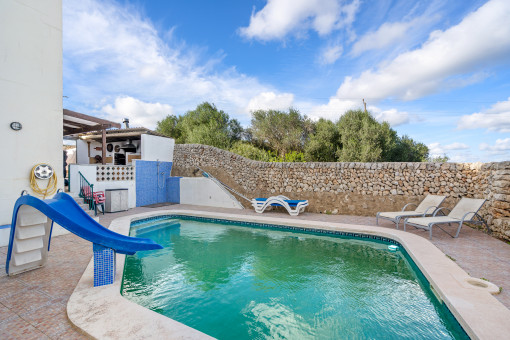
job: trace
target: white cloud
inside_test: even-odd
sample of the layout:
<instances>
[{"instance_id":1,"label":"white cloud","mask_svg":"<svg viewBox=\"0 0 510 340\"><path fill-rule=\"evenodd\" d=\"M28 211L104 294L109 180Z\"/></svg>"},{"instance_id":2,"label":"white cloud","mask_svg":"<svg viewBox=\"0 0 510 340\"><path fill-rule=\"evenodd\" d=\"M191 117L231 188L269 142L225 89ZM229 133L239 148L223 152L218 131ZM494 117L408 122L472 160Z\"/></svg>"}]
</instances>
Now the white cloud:
<instances>
[{"instance_id":1,"label":"white cloud","mask_svg":"<svg viewBox=\"0 0 510 340\"><path fill-rule=\"evenodd\" d=\"M374 107L370 107L370 111L374 114L375 119L381 122L385 121L389 123L393 127L409 123L410 119L409 113L405 112L400 112L395 109L391 109L382 111L378 108Z\"/></svg>"},{"instance_id":2,"label":"white cloud","mask_svg":"<svg viewBox=\"0 0 510 340\"><path fill-rule=\"evenodd\" d=\"M494 145L490 145L486 143L483 143L479 145L479 149L483 151L487 151L491 153L492 154L502 154L509 153L510 151L510 138L507 138L503 139L497 139Z\"/></svg>"},{"instance_id":3,"label":"white cloud","mask_svg":"<svg viewBox=\"0 0 510 340\"><path fill-rule=\"evenodd\" d=\"M249 102L246 110L250 112L258 110L267 110L271 109L276 110L285 110L292 107L294 99L294 95L289 93L277 94L273 92L263 92L252 98Z\"/></svg>"},{"instance_id":4,"label":"white cloud","mask_svg":"<svg viewBox=\"0 0 510 340\"><path fill-rule=\"evenodd\" d=\"M469 147L467 144L456 142L454 142L454 143L446 145L443 147L447 150L462 150L469 149Z\"/></svg>"},{"instance_id":5,"label":"white cloud","mask_svg":"<svg viewBox=\"0 0 510 340\"><path fill-rule=\"evenodd\" d=\"M491 161L508 161L510 158L510 138L506 138L504 139L497 139L494 145L490 145L486 143L482 143L478 146L481 151L485 151L485 158Z\"/></svg>"},{"instance_id":6,"label":"white cloud","mask_svg":"<svg viewBox=\"0 0 510 340\"><path fill-rule=\"evenodd\" d=\"M322 52L320 55L320 63L323 64L332 64L337 60L339 59L342 54L343 50L343 49L342 45L338 44L334 45L332 45L328 46L322 50Z\"/></svg>"},{"instance_id":7,"label":"white cloud","mask_svg":"<svg viewBox=\"0 0 510 340\"><path fill-rule=\"evenodd\" d=\"M437 143L432 143L426 146L429 148L429 153L432 155L444 155L446 150L440 145L442 144L435 142Z\"/></svg>"},{"instance_id":8,"label":"white cloud","mask_svg":"<svg viewBox=\"0 0 510 340\"><path fill-rule=\"evenodd\" d=\"M107 114L109 120L121 122L123 118L129 118L131 127L139 127L141 126L149 128L155 128L157 121L173 113L173 109L170 105L158 103L147 103L131 97L117 97L113 106L109 104L100 109Z\"/></svg>"},{"instance_id":9,"label":"white cloud","mask_svg":"<svg viewBox=\"0 0 510 340\"><path fill-rule=\"evenodd\" d=\"M469 146L463 143L455 142L451 144L445 145L443 145L437 142L433 143L431 143L428 145L430 155L433 156L440 156L448 153L448 151L467 150L469 149Z\"/></svg>"},{"instance_id":10,"label":"white cloud","mask_svg":"<svg viewBox=\"0 0 510 340\"><path fill-rule=\"evenodd\" d=\"M360 0L354 0L349 4L344 5L342 0L268 0L267 3L260 11L252 13L249 26L240 28L239 33L246 38L267 41L277 39L282 39L291 33L295 35L304 34L309 30L314 30L320 35L325 35L330 33L334 30L350 26L353 22L360 3Z\"/></svg>"},{"instance_id":11,"label":"white cloud","mask_svg":"<svg viewBox=\"0 0 510 340\"><path fill-rule=\"evenodd\" d=\"M364 52L369 50L380 49L391 45L404 37L407 31L414 22L397 22L395 23L385 23L379 27L377 31L370 32L361 37L353 46L351 52L355 56L357 56Z\"/></svg>"},{"instance_id":12,"label":"white cloud","mask_svg":"<svg viewBox=\"0 0 510 340\"><path fill-rule=\"evenodd\" d=\"M467 16L458 24L444 31L436 31L432 33L427 41L418 49L400 54L393 60L383 64L377 69L366 70L358 78L346 77L337 92L336 98L360 98L367 97L373 100L395 97L407 100L412 100L438 91L444 87L462 86L466 84L465 76L477 71L495 61L506 60L510 52L510 26L507 21L510 16L510 2L506 0L491 0Z\"/></svg>"},{"instance_id":13,"label":"white cloud","mask_svg":"<svg viewBox=\"0 0 510 340\"><path fill-rule=\"evenodd\" d=\"M467 162L471 163L484 161L479 156L474 154L470 151L467 151L463 152L456 152L449 155L449 162L459 163L463 163Z\"/></svg>"},{"instance_id":14,"label":"white cloud","mask_svg":"<svg viewBox=\"0 0 510 340\"><path fill-rule=\"evenodd\" d=\"M496 131L506 133L510 132L510 96L507 101L498 102L489 109L478 113L474 113L470 115L466 115L461 117L458 123L458 129L468 129L485 128L491 131Z\"/></svg>"},{"instance_id":15,"label":"white cloud","mask_svg":"<svg viewBox=\"0 0 510 340\"><path fill-rule=\"evenodd\" d=\"M343 114L349 110L354 110L362 108L362 104L360 101L348 100L342 100L335 98L331 98L328 103L329 104L319 105L311 108L310 113L310 117L313 119L326 118L334 121L340 118Z\"/></svg>"},{"instance_id":16,"label":"white cloud","mask_svg":"<svg viewBox=\"0 0 510 340\"><path fill-rule=\"evenodd\" d=\"M315 106L310 108L310 117L315 120L322 118L330 119L334 121L338 119L346 112L350 110L354 110L363 109L363 105L360 101L331 98L328 104ZM376 106L367 106L367 110L372 113L375 119L380 122L386 121L393 127L394 127L411 122L411 117L409 113L400 111L394 108L384 110Z\"/></svg>"},{"instance_id":17,"label":"white cloud","mask_svg":"<svg viewBox=\"0 0 510 340\"><path fill-rule=\"evenodd\" d=\"M119 98L130 97L145 103L164 103L171 106L176 114L181 114L204 101L214 102L219 108L240 119L248 119L248 112L244 111L250 99L262 92L273 91L267 86L260 84L257 79L239 73L234 68L218 72L215 68L217 61L213 60L201 65L199 61L201 56L173 37L176 34L164 34L164 41L151 22L132 7L126 8L112 1L86 0L67 0L63 2L64 36L64 94L70 98L65 100L70 109L83 109L83 112L93 112L100 113L100 109L109 105L114 109L118 106L112 102ZM165 113L165 109L154 113L154 117L143 123L149 125L165 116L155 117Z\"/></svg>"}]
</instances>

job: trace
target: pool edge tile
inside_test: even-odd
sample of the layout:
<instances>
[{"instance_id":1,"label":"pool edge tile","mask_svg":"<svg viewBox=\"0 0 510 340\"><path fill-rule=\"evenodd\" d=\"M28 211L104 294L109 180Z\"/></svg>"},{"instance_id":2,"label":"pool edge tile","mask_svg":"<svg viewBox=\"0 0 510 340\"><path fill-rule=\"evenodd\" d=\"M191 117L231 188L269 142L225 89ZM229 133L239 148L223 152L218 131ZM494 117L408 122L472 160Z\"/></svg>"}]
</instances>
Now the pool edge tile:
<instances>
[{"instance_id":1,"label":"pool edge tile","mask_svg":"<svg viewBox=\"0 0 510 340\"><path fill-rule=\"evenodd\" d=\"M111 230L128 235L131 222L143 218L157 218L163 215L180 215L240 221L285 227L320 229L330 232L343 232L385 238L397 242L402 246L467 333L473 339L488 339L503 338L510 334L510 310L491 295L488 290L472 285L468 281L474 279L429 241L411 233L379 227L317 221L306 221L288 218L275 220L270 217L183 210L162 210L123 217L113 220L110 226ZM114 285L92 288L92 272L87 268L68 303L68 315L73 324L86 333L96 337L101 334L100 338L135 338L127 335L118 337L113 334L126 334L124 330L115 330L114 320L104 321L118 309L125 318L132 313L122 314L125 308L135 308L137 313L142 313L145 320L153 322L142 327L152 334L163 327L176 336L188 338L210 338L210 337L178 322L139 306L123 298L120 293L125 256L118 254L117 280ZM95 308L84 308L82 304L90 307L93 299ZM98 308L102 309L100 315L106 317L96 317ZM104 301L115 300L114 307Z\"/></svg>"}]
</instances>

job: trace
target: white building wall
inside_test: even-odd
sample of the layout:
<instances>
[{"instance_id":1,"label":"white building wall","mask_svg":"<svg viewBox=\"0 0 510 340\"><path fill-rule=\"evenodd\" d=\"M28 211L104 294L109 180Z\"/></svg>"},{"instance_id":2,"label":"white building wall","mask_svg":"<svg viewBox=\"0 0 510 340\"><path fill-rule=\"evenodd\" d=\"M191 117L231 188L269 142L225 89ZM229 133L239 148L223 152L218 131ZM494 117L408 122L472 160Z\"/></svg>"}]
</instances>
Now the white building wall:
<instances>
[{"instance_id":1,"label":"white building wall","mask_svg":"<svg viewBox=\"0 0 510 340\"><path fill-rule=\"evenodd\" d=\"M151 135L143 134L141 137L141 154L142 160L153 161L173 162L173 152L175 143L174 139Z\"/></svg>"},{"instance_id":2,"label":"white building wall","mask_svg":"<svg viewBox=\"0 0 510 340\"><path fill-rule=\"evenodd\" d=\"M84 165L72 164L69 168L70 185L69 188L70 192L77 194L79 193L80 185L80 177L79 173L80 171L90 184L94 184L96 180L96 175L97 171L95 165Z\"/></svg>"},{"instance_id":3,"label":"white building wall","mask_svg":"<svg viewBox=\"0 0 510 340\"><path fill-rule=\"evenodd\" d=\"M3 247L8 245L9 243L10 232L10 228L4 228L0 229L0 247Z\"/></svg>"},{"instance_id":4,"label":"white building wall","mask_svg":"<svg viewBox=\"0 0 510 340\"><path fill-rule=\"evenodd\" d=\"M63 189L63 162L62 139L63 131L62 86L62 0L0 0L0 133L3 143L0 153L2 164L0 171L0 225L10 224L13 206L21 191L30 188L29 179L30 171L35 164L48 163L55 169L58 176L58 187ZM23 127L21 131L15 131L10 128L10 123L15 121L21 123ZM44 181L41 186L46 187Z\"/></svg>"},{"instance_id":5,"label":"white building wall","mask_svg":"<svg viewBox=\"0 0 510 340\"><path fill-rule=\"evenodd\" d=\"M93 184L93 188L94 192L100 191L104 191L107 189L115 189L124 188L128 189L128 207L132 208L136 207L136 183L134 180L128 181L97 181L96 172L96 165L70 165L70 192L75 196L79 195L80 185L80 177L79 173L80 171L90 184Z\"/></svg>"},{"instance_id":6,"label":"white building wall","mask_svg":"<svg viewBox=\"0 0 510 340\"><path fill-rule=\"evenodd\" d=\"M180 204L186 204L206 206L243 209L238 202L229 195L221 188L209 178L201 177L184 177L180 179Z\"/></svg>"},{"instance_id":7,"label":"white building wall","mask_svg":"<svg viewBox=\"0 0 510 340\"><path fill-rule=\"evenodd\" d=\"M79 164L89 164L88 147L88 145L86 141L77 138L76 143L76 163Z\"/></svg>"}]
</instances>

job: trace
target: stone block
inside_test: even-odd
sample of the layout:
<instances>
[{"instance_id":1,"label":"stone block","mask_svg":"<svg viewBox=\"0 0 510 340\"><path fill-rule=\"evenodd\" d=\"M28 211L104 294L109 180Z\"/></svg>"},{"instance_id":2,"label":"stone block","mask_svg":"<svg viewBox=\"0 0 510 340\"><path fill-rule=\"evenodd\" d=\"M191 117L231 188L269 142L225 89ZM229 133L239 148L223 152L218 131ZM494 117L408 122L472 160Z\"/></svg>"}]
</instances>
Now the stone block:
<instances>
[{"instance_id":1,"label":"stone block","mask_svg":"<svg viewBox=\"0 0 510 340\"><path fill-rule=\"evenodd\" d=\"M492 186L495 187L501 188L505 188L510 190L510 180L496 180L492 182Z\"/></svg>"},{"instance_id":2,"label":"stone block","mask_svg":"<svg viewBox=\"0 0 510 340\"><path fill-rule=\"evenodd\" d=\"M506 210L509 210L510 212L510 204L509 202L501 201L494 201L492 205L495 208Z\"/></svg>"}]
</instances>

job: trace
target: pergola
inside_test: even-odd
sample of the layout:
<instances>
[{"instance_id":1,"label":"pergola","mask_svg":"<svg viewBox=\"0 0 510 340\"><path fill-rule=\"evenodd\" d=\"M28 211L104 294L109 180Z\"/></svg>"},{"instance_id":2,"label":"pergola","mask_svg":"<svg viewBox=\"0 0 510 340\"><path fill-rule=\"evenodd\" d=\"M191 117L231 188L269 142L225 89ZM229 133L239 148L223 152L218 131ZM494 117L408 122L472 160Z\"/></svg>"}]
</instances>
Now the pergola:
<instances>
[{"instance_id":1,"label":"pergola","mask_svg":"<svg viewBox=\"0 0 510 340\"><path fill-rule=\"evenodd\" d=\"M115 128L120 129L121 124L91 116L65 109L63 109L63 136L78 135L78 134L93 131L101 131L102 139L102 154L103 164L105 164L106 154L106 129Z\"/></svg>"}]
</instances>

